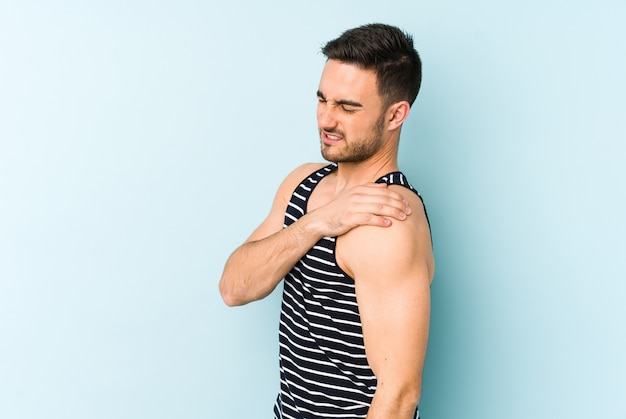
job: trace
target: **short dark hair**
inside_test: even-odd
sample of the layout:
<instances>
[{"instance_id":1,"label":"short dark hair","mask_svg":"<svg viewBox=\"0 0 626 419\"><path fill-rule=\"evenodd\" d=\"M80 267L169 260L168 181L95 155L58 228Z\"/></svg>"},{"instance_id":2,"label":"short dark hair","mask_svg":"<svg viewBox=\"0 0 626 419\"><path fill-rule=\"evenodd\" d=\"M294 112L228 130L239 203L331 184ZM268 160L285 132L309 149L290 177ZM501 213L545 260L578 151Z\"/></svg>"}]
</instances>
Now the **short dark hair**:
<instances>
[{"instance_id":1,"label":"short dark hair","mask_svg":"<svg viewBox=\"0 0 626 419\"><path fill-rule=\"evenodd\" d=\"M345 31L341 36L328 42L321 51L327 58L354 65L367 70L373 70L376 74L378 91L386 106L398 101L406 100L412 105L419 91L421 83L421 62L418 52L414 49L412 36L393 26L377 23L365 25Z\"/></svg>"}]
</instances>

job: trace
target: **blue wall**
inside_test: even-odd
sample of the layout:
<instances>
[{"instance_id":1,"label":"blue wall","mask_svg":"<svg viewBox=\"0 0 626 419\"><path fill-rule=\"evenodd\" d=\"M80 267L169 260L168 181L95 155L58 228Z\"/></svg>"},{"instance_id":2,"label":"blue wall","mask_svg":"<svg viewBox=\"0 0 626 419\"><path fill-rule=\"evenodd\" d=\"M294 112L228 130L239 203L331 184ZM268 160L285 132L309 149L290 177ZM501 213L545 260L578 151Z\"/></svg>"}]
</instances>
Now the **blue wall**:
<instances>
[{"instance_id":1,"label":"blue wall","mask_svg":"<svg viewBox=\"0 0 626 419\"><path fill-rule=\"evenodd\" d=\"M0 418L268 418L277 389L277 322L280 294L241 308L227 309L218 297L217 284L225 258L265 216L278 183L296 164L319 160L315 121L315 92L323 61L318 47L349 27L375 21L397 24L413 34L424 62L424 87L403 132L400 163L426 199L432 223L438 268L433 288L432 327L421 408L424 418L625 418L626 286L626 222L626 81L626 5L621 1L533 1L520 3L494 1L380 2L224 2L180 1L38 2L1 0L0 5Z\"/></svg>"}]
</instances>

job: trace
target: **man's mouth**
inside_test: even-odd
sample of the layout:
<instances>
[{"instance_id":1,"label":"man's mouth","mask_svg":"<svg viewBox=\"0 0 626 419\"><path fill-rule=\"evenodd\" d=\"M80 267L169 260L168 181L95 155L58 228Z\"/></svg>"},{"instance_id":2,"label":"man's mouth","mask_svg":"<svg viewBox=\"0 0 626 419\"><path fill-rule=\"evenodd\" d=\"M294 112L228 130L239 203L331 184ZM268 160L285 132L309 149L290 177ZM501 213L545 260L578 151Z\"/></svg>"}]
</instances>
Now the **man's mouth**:
<instances>
[{"instance_id":1,"label":"man's mouth","mask_svg":"<svg viewBox=\"0 0 626 419\"><path fill-rule=\"evenodd\" d=\"M338 142L342 140L342 137L338 135L324 131L322 131L322 141L327 144L333 144Z\"/></svg>"}]
</instances>

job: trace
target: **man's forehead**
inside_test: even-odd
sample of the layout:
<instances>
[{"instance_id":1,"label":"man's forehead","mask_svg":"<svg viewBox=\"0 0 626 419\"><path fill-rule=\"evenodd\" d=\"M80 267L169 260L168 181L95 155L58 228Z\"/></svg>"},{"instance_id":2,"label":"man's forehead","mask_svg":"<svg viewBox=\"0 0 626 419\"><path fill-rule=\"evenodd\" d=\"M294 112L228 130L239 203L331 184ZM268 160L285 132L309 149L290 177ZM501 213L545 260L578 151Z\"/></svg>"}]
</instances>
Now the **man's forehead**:
<instances>
[{"instance_id":1,"label":"man's forehead","mask_svg":"<svg viewBox=\"0 0 626 419\"><path fill-rule=\"evenodd\" d=\"M319 92L326 96L345 96L343 97L333 97L333 99L354 99L358 98L362 99L378 97L375 71L363 69L353 64L346 63L335 60L328 60L324 67L320 80L319 88Z\"/></svg>"}]
</instances>

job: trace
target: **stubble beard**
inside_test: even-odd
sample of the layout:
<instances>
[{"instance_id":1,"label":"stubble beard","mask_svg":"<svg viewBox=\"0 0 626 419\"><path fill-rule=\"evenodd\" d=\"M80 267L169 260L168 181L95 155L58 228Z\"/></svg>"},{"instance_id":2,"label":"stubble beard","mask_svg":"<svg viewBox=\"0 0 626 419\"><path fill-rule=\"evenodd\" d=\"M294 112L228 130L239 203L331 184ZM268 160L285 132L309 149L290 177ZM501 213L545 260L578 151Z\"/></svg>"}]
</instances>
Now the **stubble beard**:
<instances>
[{"instance_id":1,"label":"stubble beard","mask_svg":"<svg viewBox=\"0 0 626 419\"><path fill-rule=\"evenodd\" d=\"M372 136L365 140L360 140L353 142L347 142L342 132L338 131L326 131L330 133L338 134L342 136L344 145L343 149L336 154L332 152L334 147L321 143L321 153L324 159L331 162L340 163L359 163L365 161L373 156L378 151L383 147L383 140L382 135L384 127L384 113L376 122ZM320 135L321 138L321 130Z\"/></svg>"}]
</instances>

